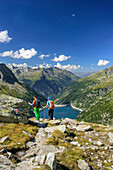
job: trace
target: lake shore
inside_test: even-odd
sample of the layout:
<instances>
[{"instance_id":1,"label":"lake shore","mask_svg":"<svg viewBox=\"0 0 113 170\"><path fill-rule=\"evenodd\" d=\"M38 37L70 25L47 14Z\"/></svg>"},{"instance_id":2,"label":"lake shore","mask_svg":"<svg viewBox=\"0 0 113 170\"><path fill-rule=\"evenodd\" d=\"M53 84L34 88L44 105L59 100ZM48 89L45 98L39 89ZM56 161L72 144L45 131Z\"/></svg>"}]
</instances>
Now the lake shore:
<instances>
[{"instance_id":1,"label":"lake shore","mask_svg":"<svg viewBox=\"0 0 113 170\"><path fill-rule=\"evenodd\" d=\"M70 106L68 104L65 104L61 105L55 105L55 107L63 107Z\"/></svg>"},{"instance_id":2,"label":"lake shore","mask_svg":"<svg viewBox=\"0 0 113 170\"><path fill-rule=\"evenodd\" d=\"M79 108L74 106L71 104L70 106L74 109L79 110L81 113L83 110Z\"/></svg>"},{"instance_id":3,"label":"lake shore","mask_svg":"<svg viewBox=\"0 0 113 170\"><path fill-rule=\"evenodd\" d=\"M64 104L62 105L55 105L55 107L63 107L70 106L74 109L79 110L81 113L83 110L77 107L76 107L71 104Z\"/></svg>"},{"instance_id":4,"label":"lake shore","mask_svg":"<svg viewBox=\"0 0 113 170\"><path fill-rule=\"evenodd\" d=\"M70 106L74 109L79 110L81 113L83 110L79 108L74 106L71 104L63 104L61 105L55 105L55 107L63 107ZM47 108L40 108L40 112L41 111L45 109Z\"/></svg>"}]
</instances>

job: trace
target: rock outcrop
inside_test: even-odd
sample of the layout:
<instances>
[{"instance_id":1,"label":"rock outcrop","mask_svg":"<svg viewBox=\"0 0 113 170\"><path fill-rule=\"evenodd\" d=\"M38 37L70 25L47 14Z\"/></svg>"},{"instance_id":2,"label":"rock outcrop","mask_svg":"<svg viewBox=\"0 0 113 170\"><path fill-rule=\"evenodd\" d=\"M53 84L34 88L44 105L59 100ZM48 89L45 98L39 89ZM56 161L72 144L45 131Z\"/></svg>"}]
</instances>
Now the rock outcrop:
<instances>
[{"instance_id":1,"label":"rock outcrop","mask_svg":"<svg viewBox=\"0 0 113 170\"><path fill-rule=\"evenodd\" d=\"M16 98L6 95L0 95L0 121L3 122L16 123L20 122L27 123L28 121L29 114L28 105L21 99Z\"/></svg>"},{"instance_id":2,"label":"rock outcrop","mask_svg":"<svg viewBox=\"0 0 113 170\"><path fill-rule=\"evenodd\" d=\"M59 169L63 170L68 169L72 170L75 169L87 170L108 169L113 170L113 145L112 141L113 137L112 134L113 128L111 127L94 124L89 124L84 122L80 122L67 118L66 119L50 121L44 119L43 122L37 122L38 131L35 137L32 141L27 141L26 146L27 150L19 152L18 151L16 155L20 161L20 162L15 165L10 160L14 155L10 157L11 154L2 149L1 153L8 153L7 160L9 161L7 167L11 169L11 164L15 170L47 169L55 170ZM48 123L48 127L40 127L39 124L42 123ZM2 161L0 161L1 167L6 166L6 164ZM56 124L56 122L60 125L53 125L53 121ZM30 120L33 121L33 119ZM62 128L60 128L63 127L63 131ZM36 120L35 123L36 125ZM51 124L52 121L52 126Z\"/></svg>"}]
</instances>

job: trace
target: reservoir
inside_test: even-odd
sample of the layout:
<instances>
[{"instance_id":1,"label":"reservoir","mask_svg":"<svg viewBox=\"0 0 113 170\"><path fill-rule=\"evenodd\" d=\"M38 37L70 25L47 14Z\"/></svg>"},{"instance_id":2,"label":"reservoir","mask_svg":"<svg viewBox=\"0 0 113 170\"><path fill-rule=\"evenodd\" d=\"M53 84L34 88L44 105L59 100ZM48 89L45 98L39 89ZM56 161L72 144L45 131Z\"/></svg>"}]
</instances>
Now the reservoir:
<instances>
[{"instance_id":1,"label":"reservoir","mask_svg":"<svg viewBox=\"0 0 113 170\"><path fill-rule=\"evenodd\" d=\"M63 107L55 107L54 112L53 118L54 117L56 118L54 119L68 118L75 119L78 115L80 112L79 110L74 109L70 106L67 106ZM48 109L47 108L41 111L40 112L40 118L46 118L47 120L48 116Z\"/></svg>"}]
</instances>

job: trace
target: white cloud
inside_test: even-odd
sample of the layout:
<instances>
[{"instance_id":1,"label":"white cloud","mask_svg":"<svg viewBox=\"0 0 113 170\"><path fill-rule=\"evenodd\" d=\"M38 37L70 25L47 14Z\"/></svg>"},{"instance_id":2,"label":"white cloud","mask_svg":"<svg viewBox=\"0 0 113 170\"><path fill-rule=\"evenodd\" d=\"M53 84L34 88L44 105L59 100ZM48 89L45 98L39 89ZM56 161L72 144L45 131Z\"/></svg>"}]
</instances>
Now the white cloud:
<instances>
[{"instance_id":1,"label":"white cloud","mask_svg":"<svg viewBox=\"0 0 113 170\"><path fill-rule=\"evenodd\" d=\"M75 15L73 12L72 16L74 17Z\"/></svg>"},{"instance_id":2,"label":"white cloud","mask_svg":"<svg viewBox=\"0 0 113 170\"><path fill-rule=\"evenodd\" d=\"M0 42L3 43L7 42L8 43L13 39L8 36L8 31L6 29L5 31L1 31L0 34Z\"/></svg>"},{"instance_id":3,"label":"white cloud","mask_svg":"<svg viewBox=\"0 0 113 170\"><path fill-rule=\"evenodd\" d=\"M71 58L71 56L59 55L58 59L56 56L54 59L51 60L56 62L60 61L64 61L70 58Z\"/></svg>"},{"instance_id":4,"label":"white cloud","mask_svg":"<svg viewBox=\"0 0 113 170\"><path fill-rule=\"evenodd\" d=\"M106 60L98 60L100 61L96 64L99 66L104 66L108 64L110 62Z\"/></svg>"},{"instance_id":5,"label":"white cloud","mask_svg":"<svg viewBox=\"0 0 113 170\"><path fill-rule=\"evenodd\" d=\"M0 56L4 57L8 56L13 57L13 51L12 50L10 51L6 51L2 53L0 53Z\"/></svg>"},{"instance_id":6,"label":"white cloud","mask_svg":"<svg viewBox=\"0 0 113 170\"><path fill-rule=\"evenodd\" d=\"M27 63L19 64L14 63L10 64L9 62L8 67L12 66L17 67L28 67Z\"/></svg>"},{"instance_id":7,"label":"white cloud","mask_svg":"<svg viewBox=\"0 0 113 170\"><path fill-rule=\"evenodd\" d=\"M48 64L44 63L42 64L38 64L36 65L40 68L50 68L51 66L51 64Z\"/></svg>"},{"instance_id":8,"label":"white cloud","mask_svg":"<svg viewBox=\"0 0 113 170\"><path fill-rule=\"evenodd\" d=\"M76 66L77 65L69 65L71 64L65 65L61 65L60 63L56 63L58 64L53 66L56 67L57 67L61 69L71 70L75 70L80 68L80 65Z\"/></svg>"},{"instance_id":9,"label":"white cloud","mask_svg":"<svg viewBox=\"0 0 113 170\"><path fill-rule=\"evenodd\" d=\"M17 51L13 52L12 50L10 51L6 51L2 53L0 53L0 56L4 57L9 56L13 58L22 59L29 59L36 55L37 53L37 51L33 48L26 50L23 48L21 49L20 49Z\"/></svg>"},{"instance_id":10,"label":"white cloud","mask_svg":"<svg viewBox=\"0 0 113 170\"><path fill-rule=\"evenodd\" d=\"M44 59L44 57L50 57L50 55L45 55L43 54L39 56L40 59Z\"/></svg>"},{"instance_id":11,"label":"white cloud","mask_svg":"<svg viewBox=\"0 0 113 170\"><path fill-rule=\"evenodd\" d=\"M30 68L34 69L38 69L38 67L36 66L34 66Z\"/></svg>"}]
</instances>

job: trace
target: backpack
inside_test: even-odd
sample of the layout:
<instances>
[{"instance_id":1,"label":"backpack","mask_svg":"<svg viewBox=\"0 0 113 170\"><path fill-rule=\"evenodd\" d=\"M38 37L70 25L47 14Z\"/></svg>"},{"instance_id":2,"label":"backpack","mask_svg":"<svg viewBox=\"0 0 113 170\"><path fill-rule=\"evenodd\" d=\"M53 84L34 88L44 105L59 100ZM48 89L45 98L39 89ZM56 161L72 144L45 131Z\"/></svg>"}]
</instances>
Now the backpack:
<instances>
[{"instance_id":1,"label":"backpack","mask_svg":"<svg viewBox=\"0 0 113 170\"><path fill-rule=\"evenodd\" d=\"M36 100L36 102L35 107L38 108L40 107L40 100Z\"/></svg>"},{"instance_id":2,"label":"backpack","mask_svg":"<svg viewBox=\"0 0 113 170\"><path fill-rule=\"evenodd\" d=\"M48 101L50 102L50 106L49 109L54 109L55 107L54 103L52 102L54 101Z\"/></svg>"}]
</instances>

